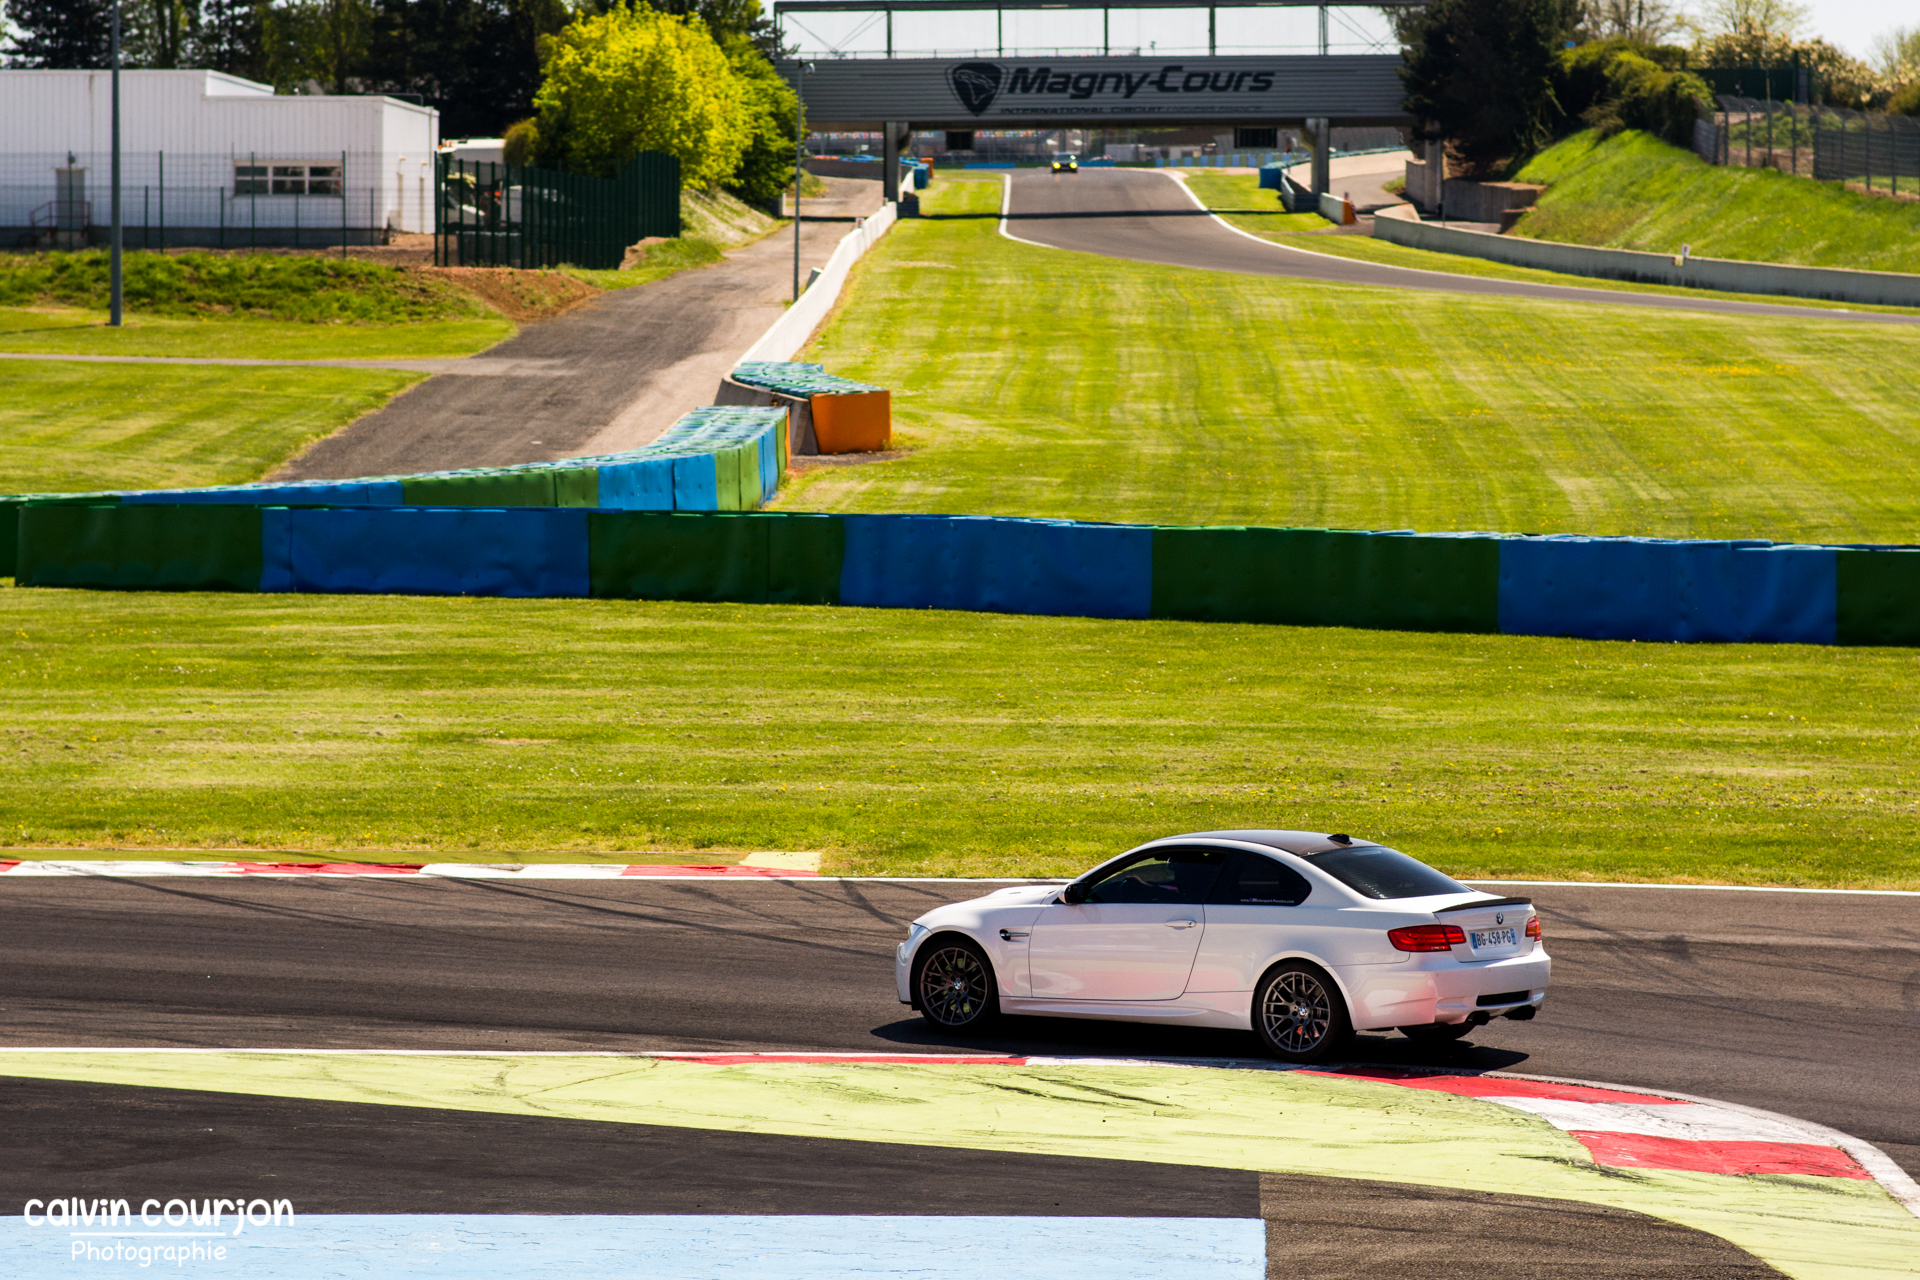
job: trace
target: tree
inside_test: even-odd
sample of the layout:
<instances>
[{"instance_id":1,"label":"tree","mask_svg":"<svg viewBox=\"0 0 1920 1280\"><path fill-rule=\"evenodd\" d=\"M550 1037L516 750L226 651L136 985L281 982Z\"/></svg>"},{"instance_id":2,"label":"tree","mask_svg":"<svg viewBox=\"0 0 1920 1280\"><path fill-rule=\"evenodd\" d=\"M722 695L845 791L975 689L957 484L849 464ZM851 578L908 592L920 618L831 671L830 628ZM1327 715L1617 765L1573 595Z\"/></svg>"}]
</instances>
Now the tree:
<instances>
[{"instance_id":1,"label":"tree","mask_svg":"<svg viewBox=\"0 0 1920 1280\"><path fill-rule=\"evenodd\" d=\"M192 37L200 16L197 0L123 0L123 61L126 65L162 69L175 69L187 66Z\"/></svg>"},{"instance_id":2,"label":"tree","mask_svg":"<svg viewBox=\"0 0 1920 1280\"><path fill-rule=\"evenodd\" d=\"M539 40L562 30L571 16L563 0L378 0L368 54L359 71L364 91L414 96L440 111L443 138L499 136L510 122L529 116L540 81Z\"/></svg>"},{"instance_id":3,"label":"tree","mask_svg":"<svg viewBox=\"0 0 1920 1280\"><path fill-rule=\"evenodd\" d=\"M1555 93L1560 51L1574 31L1578 15L1578 0L1435 0L1410 21L1400 76L1406 90L1404 108L1426 124L1416 131L1423 139L1444 138L1465 176L1492 176L1549 143L1564 116Z\"/></svg>"},{"instance_id":4,"label":"tree","mask_svg":"<svg viewBox=\"0 0 1920 1280\"><path fill-rule=\"evenodd\" d=\"M1889 78L1904 83L1920 79L1920 27L1895 26L1874 39L1872 50L1873 59L1877 70Z\"/></svg>"},{"instance_id":5,"label":"tree","mask_svg":"<svg viewBox=\"0 0 1920 1280\"><path fill-rule=\"evenodd\" d=\"M703 23L626 3L576 20L546 43L545 79L535 98L540 164L610 177L642 150L665 152L680 159L682 184L698 188L722 185L733 176L749 141L750 125L745 88Z\"/></svg>"},{"instance_id":6,"label":"tree","mask_svg":"<svg viewBox=\"0 0 1920 1280\"><path fill-rule=\"evenodd\" d=\"M267 80L262 10L258 0L203 0L200 21L190 43L191 61L196 66L259 81Z\"/></svg>"},{"instance_id":7,"label":"tree","mask_svg":"<svg viewBox=\"0 0 1920 1280\"><path fill-rule=\"evenodd\" d=\"M1704 30L1707 38L1725 34L1740 35L1762 35L1790 39L1803 29L1810 13L1807 6L1791 0L1709 0L1704 7Z\"/></svg>"},{"instance_id":8,"label":"tree","mask_svg":"<svg viewBox=\"0 0 1920 1280\"><path fill-rule=\"evenodd\" d=\"M9 67L50 69L107 67L110 61L112 0L10 0L7 17L16 34L6 51Z\"/></svg>"},{"instance_id":9,"label":"tree","mask_svg":"<svg viewBox=\"0 0 1920 1280\"><path fill-rule=\"evenodd\" d=\"M1689 34L1692 25L1684 9L1670 0L1594 0L1586 6L1584 29L1591 40L1623 40L1640 45L1658 45Z\"/></svg>"},{"instance_id":10,"label":"tree","mask_svg":"<svg viewBox=\"0 0 1920 1280\"><path fill-rule=\"evenodd\" d=\"M723 44L731 66L743 86L746 109L748 137L736 171L726 185L744 199L758 203L772 201L793 181L799 105L795 94L746 32L731 34Z\"/></svg>"}]
</instances>

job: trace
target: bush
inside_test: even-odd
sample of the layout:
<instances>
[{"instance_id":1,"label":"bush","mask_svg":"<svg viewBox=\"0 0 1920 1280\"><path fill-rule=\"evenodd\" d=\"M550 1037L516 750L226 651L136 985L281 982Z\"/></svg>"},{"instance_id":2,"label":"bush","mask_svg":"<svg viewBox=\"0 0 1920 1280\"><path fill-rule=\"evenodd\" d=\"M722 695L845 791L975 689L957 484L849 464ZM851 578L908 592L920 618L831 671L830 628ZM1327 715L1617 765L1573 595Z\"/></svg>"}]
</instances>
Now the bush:
<instances>
[{"instance_id":1,"label":"bush","mask_svg":"<svg viewBox=\"0 0 1920 1280\"><path fill-rule=\"evenodd\" d=\"M1615 48L1598 57L1580 58L1581 49L1568 55L1568 99L1593 91L1577 117L1605 138L1629 129L1643 131L1678 146L1691 146L1693 125L1702 113L1711 113L1713 100L1710 88L1698 77L1685 71L1668 71L1630 48Z\"/></svg>"},{"instance_id":2,"label":"bush","mask_svg":"<svg viewBox=\"0 0 1920 1280\"><path fill-rule=\"evenodd\" d=\"M539 164L547 167L611 177L643 149L678 157L684 187L714 187L732 179L750 140L751 121L745 87L702 21L659 13L643 4L624 3L599 14L579 17L548 43L544 82L536 95Z\"/></svg>"},{"instance_id":3,"label":"bush","mask_svg":"<svg viewBox=\"0 0 1920 1280\"><path fill-rule=\"evenodd\" d=\"M522 166L532 164L539 151L539 135L536 119L524 119L508 127L503 137L503 161L509 165Z\"/></svg>"}]
</instances>

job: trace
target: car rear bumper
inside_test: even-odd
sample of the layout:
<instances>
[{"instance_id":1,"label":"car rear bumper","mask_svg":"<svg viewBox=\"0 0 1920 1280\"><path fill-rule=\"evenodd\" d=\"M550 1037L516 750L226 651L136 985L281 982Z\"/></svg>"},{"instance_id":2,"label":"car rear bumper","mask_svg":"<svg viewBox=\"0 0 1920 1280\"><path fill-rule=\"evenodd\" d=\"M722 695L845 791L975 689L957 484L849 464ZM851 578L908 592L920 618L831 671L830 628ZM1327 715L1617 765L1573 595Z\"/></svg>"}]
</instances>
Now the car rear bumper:
<instances>
[{"instance_id":1,"label":"car rear bumper","mask_svg":"<svg viewBox=\"0 0 1920 1280\"><path fill-rule=\"evenodd\" d=\"M1370 965L1342 968L1336 972L1348 994L1353 1024L1356 1030L1383 1030L1391 1027L1463 1022L1478 1012L1497 1017L1523 1006L1537 1008L1544 1002L1552 962L1542 949L1533 953L1484 964L1461 965L1451 964L1425 969L1405 969Z\"/></svg>"}]
</instances>

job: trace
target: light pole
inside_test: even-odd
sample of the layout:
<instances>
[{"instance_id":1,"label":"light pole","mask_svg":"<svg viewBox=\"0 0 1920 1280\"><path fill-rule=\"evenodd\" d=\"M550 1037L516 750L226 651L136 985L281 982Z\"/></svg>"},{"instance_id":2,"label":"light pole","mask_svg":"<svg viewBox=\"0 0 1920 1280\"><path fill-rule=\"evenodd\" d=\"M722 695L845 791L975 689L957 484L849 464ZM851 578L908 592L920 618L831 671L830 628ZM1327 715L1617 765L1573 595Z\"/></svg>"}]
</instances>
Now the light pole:
<instances>
[{"instance_id":1,"label":"light pole","mask_svg":"<svg viewBox=\"0 0 1920 1280\"><path fill-rule=\"evenodd\" d=\"M810 62L797 63L798 73L795 80L797 100L796 131L796 165L794 183L792 293L796 302L800 294L801 206L801 189L808 132L805 120L804 85L806 76L812 74L815 66Z\"/></svg>"},{"instance_id":2,"label":"light pole","mask_svg":"<svg viewBox=\"0 0 1920 1280\"><path fill-rule=\"evenodd\" d=\"M121 58L121 0L115 0L111 24L111 197L110 256L110 327L121 327L123 318L123 251L120 82Z\"/></svg>"}]
</instances>

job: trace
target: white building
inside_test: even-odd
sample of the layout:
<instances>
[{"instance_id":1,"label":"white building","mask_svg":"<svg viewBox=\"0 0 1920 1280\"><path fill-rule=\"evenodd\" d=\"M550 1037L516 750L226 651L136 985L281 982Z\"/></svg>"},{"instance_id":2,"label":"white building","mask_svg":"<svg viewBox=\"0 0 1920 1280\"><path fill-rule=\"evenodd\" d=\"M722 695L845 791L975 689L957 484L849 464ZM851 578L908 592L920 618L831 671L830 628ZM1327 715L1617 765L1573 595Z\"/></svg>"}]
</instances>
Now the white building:
<instances>
[{"instance_id":1,"label":"white building","mask_svg":"<svg viewBox=\"0 0 1920 1280\"><path fill-rule=\"evenodd\" d=\"M210 70L134 70L121 72L122 220L128 247L365 243L388 231L431 232L433 160L438 140L438 111L385 96L278 95L268 86ZM111 74L101 70L0 70L0 244L102 242L110 222Z\"/></svg>"}]
</instances>

